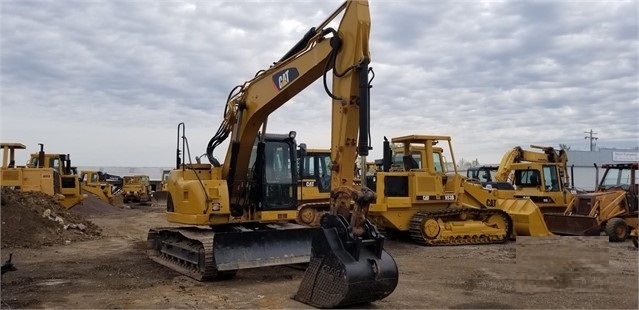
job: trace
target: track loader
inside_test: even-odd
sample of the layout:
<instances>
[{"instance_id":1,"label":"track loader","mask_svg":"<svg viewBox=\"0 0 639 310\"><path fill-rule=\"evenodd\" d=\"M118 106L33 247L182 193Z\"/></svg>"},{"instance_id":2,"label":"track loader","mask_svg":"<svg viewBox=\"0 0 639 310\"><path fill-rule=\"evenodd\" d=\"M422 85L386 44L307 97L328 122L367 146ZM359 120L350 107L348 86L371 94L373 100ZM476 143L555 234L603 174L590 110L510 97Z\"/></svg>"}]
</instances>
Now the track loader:
<instances>
[{"instance_id":1,"label":"track loader","mask_svg":"<svg viewBox=\"0 0 639 310\"><path fill-rule=\"evenodd\" d=\"M457 173L450 136L411 135L392 139L392 144L403 144L404 150L395 154L401 154L403 168L389 171L391 154L388 140L384 144L384 172L378 172L376 183L377 201L370 206L369 216L376 225L388 230L410 233L411 238L417 243L425 245L446 245L500 243L515 235L530 236L545 236L552 235L546 227L540 210L531 200L500 195L498 189L485 189L480 184ZM441 142L447 143L454 169L451 174L446 173L446 164L443 155L443 147L434 147Z\"/></svg>"},{"instance_id":2,"label":"track loader","mask_svg":"<svg viewBox=\"0 0 639 310\"><path fill-rule=\"evenodd\" d=\"M595 192L576 195L563 213L550 213L544 215L546 222L553 233L561 235L591 235L598 236L604 231L612 242L626 241L631 231L635 230L633 239L635 239L638 222L639 188L639 177L637 173L639 162L629 164L615 164L601 165L606 170Z\"/></svg>"},{"instance_id":3,"label":"track loader","mask_svg":"<svg viewBox=\"0 0 639 310\"><path fill-rule=\"evenodd\" d=\"M225 107L223 122L207 145L206 152L210 164L192 163L183 122L178 127L177 154L176 167L168 176L167 221L186 226L151 229L148 236L149 254L154 261L199 280L229 278L240 269L300 263L309 263L295 298L299 301L320 308L340 307L379 300L391 294L397 285L398 271L394 260L383 248L384 238L367 218L368 205L375 199L374 193L368 189L355 190L353 186L355 159L358 154L364 159L368 153L369 116L370 60L369 41L370 15L367 1L348 0L317 28L311 28L304 37L278 61L232 91ZM295 132L268 138L267 123L269 115L320 77L332 102L331 155L331 212L321 217L319 229L295 224L298 206ZM213 156L215 148L231 137L225 160L221 163ZM343 14L337 30L327 26L341 14ZM328 72L332 72L332 90L327 85ZM349 211L352 200L356 205Z\"/></svg>"},{"instance_id":4,"label":"track loader","mask_svg":"<svg viewBox=\"0 0 639 310\"><path fill-rule=\"evenodd\" d=\"M330 210L331 174L331 151L327 149L307 149L304 144L298 153L298 164L297 166L299 178L297 190L299 199L298 200L297 214L296 221L300 224L310 226L319 226L319 220L322 214L317 210Z\"/></svg>"}]
</instances>

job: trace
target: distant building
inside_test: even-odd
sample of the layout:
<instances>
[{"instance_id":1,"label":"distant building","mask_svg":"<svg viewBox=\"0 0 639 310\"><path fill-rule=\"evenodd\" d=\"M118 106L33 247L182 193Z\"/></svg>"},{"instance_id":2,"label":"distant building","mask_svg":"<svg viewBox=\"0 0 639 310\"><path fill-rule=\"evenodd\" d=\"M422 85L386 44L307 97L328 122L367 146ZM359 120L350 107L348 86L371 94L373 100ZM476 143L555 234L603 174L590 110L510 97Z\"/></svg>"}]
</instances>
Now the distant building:
<instances>
[{"instance_id":1,"label":"distant building","mask_svg":"<svg viewBox=\"0 0 639 310\"><path fill-rule=\"evenodd\" d=\"M597 151L567 151L568 157L568 169L572 172L569 172L575 187L587 190L594 190L601 177L602 170L596 168L601 168L602 164L624 163L639 162L639 150L635 149L617 149L601 148Z\"/></svg>"}]
</instances>

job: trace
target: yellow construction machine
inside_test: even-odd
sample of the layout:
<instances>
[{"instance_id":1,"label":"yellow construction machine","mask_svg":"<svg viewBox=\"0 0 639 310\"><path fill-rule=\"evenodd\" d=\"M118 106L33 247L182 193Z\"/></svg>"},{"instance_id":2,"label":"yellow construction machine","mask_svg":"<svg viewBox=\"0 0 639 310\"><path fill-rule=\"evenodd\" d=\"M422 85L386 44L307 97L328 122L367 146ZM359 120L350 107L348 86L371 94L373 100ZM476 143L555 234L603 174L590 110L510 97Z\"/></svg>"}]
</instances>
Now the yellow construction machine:
<instances>
[{"instance_id":1,"label":"yellow construction machine","mask_svg":"<svg viewBox=\"0 0 639 310\"><path fill-rule=\"evenodd\" d=\"M625 241L632 232L632 240L636 243L636 231L638 227L639 185L639 174L637 174L639 163L629 163L627 164L614 164L602 165L605 171L595 192L576 195L563 213L549 213L543 214L548 226L553 233L561 235L593 235L598 236L604 231L611 242Z\"/></svg>"},{"instance_id":2,"label":"yellow construction machine","mask_svg":"<svg viewBox=\"0 0 639 310\"><path fill-rule=\"evenodd\" d=\"M151 198L151 187L150 183L149 176L145 175L135 175L131 176L123 176L123 183L121 193L124 203L132 202L137 203L143 203L150 202Z\"/></svg>"},{"instance_id":3,"label":"yellow construction machine","mask_svg":"<svg viewBox=\"0 0 639 310\"><path fill-rule=\"evenodd\" d=\"M299 224L311 226L319 226L319 220L321 216L321 211L326 211L330 210L331 174L331 151L328 149L307 149L303 144L298 153L298 164L297 166L299 179L297 188L298 194L298 210L296 220Z\"/></svg>"},{"instance_id":4,"label":"yellow construction machine","mask_svg":"<svg viewBox=\"0 0 639 310\"><path fill-rule=\"evenodd\" d=\"M395 157L401 157L403 168L390 171L391 153L389 142L384 141L384 172L378 172L376 176L377 201L370 206L369 218L379 227L389 230L410 233L411 238L417 243L427 245L447 245L497 243L502 242L515 235L532 236L544 236L553 235L548 231L538 207L529 199L507 197L498 193L499 189L486 189L476 181L458 174L452 149L451 138L447 136L413 135L391 139L392 143L403 145L404 151L395 152ZM443 147L435 147L442 142L447 143L454 171L447 173Z\"/></svg>"},{"instance_id":5,"label":"yellow construction machine","mask_svg":"<svg viewBox=\"0 0 639 310\"><path fill-rule=\"evenodd\" d=\"M85 171L81 171L80 178L80 183L82 190L94 195L106 203L113 204L114 202L113 186L106 181L101 171L93 171L87 170Z\"/></svg>"},{"instance_id":6,"label":"yellow construction machine","mask_svg":"<svg viewBox=\"0 0 639 310\"><path fill-rule=\"evenodd\" d=\"M60 193L65 196L61 203L67 209L75 206L87 198L87 195L82 193L79 178L76 167L71 166L70 154L64 154L44 153L44 144L39 144L41 150L37 153L32 153L26 167L29 168L51 168L58 172L60 185Z\"/></svg>"},{"instance_id":7,"label":"yellow construction machine","mask_svg":"<svg viewBox=\"0 0 639 310\"><path fill-rule=\"evenodd\" d=\"M370 68L369 36L370 20L368 1L348 0L317 28L311 28L304 37L278 61L232 91L225 107L223 122L208 144L206 151L210 164L192 163L184 123L178 125L176 168L168 176L167 221L189 226L150 229L148 237L150 259L198 280L232 277L239 269L301 263L309 264L295 297L298 301L317 307L328 308L375 301L390 295L397 285L398 271L394 260L383 248L384 238L366 217L369 204L376 198L373 192L364 188L358 191L353 188L357 153L364 159L368 153ZM267 134L267 120L269 115L320 77L332 101L331 178L331 213L321 216L319 229L297 224L298 195L297 150L294 131L284 135ZM222 164L213 156L215 148L231 136L225 159ZM327 26L341 14L342 18L337 30ZM328 86L328 72L332 72L332 91ZM349 213L351 201L356 203Z\"/></svg>"},{"instance_id":8,"label":"yellow construction machine","mask_svg":"<svg viewBox=\"0 0 639 310\"><path fill-rule=\"evenodd\" d=\"M168 191L167 192L168 177L171 170L163 170L160 184L159 189L155 191L152 193L152 197L153 203L157 204L158 205L166 205L167 201Z\"/></svg>"},{"instance_id":9,"label":"yellow construction machine","mask_svg":"<svg viewBox=\"0 0 639 310\"><path fill-rule=\"evenodd\" d=\"M498 167L492 166L472 167L467 170L467 176L478 179L483 182L484 186L497 187L503 190L514 189L514 197L521 198L529 198L540 208L543 213L552 212L563 212L577 192L571 184L567 168L568 154L563 150L558 151L551 147L532 145L530 147L542 151L525 150L518 146L505 153Z\"/></svg>"},{"instance_id":10,"label":"yellow construction machine","mask_svg":"<svg viewBox=\"0 0 639 310\"><path fill-rule=\"evenodd\" d=\"M59 172L51 168L37 167L16 166L15 155L15 150L27 149L25 145L20 143L1 143L0 146L3 150L3 160L0 178L0 186L12 188L23 192L32 191L36 191L45 193L54 197L61 201L65 198L61 191L61 185Z\"/></svg>"}]
</instances>

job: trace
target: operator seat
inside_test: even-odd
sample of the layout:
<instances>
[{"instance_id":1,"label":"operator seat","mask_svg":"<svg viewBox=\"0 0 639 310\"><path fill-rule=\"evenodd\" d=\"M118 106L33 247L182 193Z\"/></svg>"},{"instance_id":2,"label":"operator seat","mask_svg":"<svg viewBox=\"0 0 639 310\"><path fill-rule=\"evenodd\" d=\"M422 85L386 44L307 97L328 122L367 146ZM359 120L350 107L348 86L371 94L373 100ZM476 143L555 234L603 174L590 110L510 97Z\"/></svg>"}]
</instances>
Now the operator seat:
<instances>
[{"instance_id":1,"label":"operator seat","mask_svg":"<svg viewBox=\"0 0 639 310\"><path fill-rule=\"evenodd\" d=\"M535 186L540 185L539 178L537 175L538 174L532 174L530 177L530 185L531 185Z\"/></svg>"},{"instance_id":2,"label":"operator seat","mask_svg":"<svg viewBox=\"0 0 639 310\"><path fill-rule=\"evenodd\" d=\"M404 167L405 171L409 171L413 169L419 169L419 165L414 158L410 155L404 155L403 158Z\"/></svg>"}]
</instances>

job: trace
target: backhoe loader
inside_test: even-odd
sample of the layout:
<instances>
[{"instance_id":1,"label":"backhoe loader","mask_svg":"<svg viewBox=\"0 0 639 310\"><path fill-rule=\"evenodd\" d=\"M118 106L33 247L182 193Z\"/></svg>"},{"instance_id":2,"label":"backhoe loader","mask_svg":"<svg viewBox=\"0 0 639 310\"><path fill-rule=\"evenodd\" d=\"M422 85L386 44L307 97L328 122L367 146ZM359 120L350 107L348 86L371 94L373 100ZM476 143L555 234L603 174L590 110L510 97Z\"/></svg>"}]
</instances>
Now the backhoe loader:
<instances>
[{"instance_id":1,"label":"backhoe loader","mask_svg":"<svg viewBox=\"0 0 639 310\"><path fill-rule=\"evenodd\" d=\"M82 194L79 178L76 167L71 166L70 154L64 154L44 153L44 144L40 144L40 151L37 153L32 153L28 162L27 163L27 168L51 168L58 172L60 185L60 193L65 196L61 202L62 206L68 209L73 207L80 203L87 198L87 194Z\"/></svg>"},{"instance_id":2,"label":"backhoe loader","mask_svg":"<svg viewBox=\"0 0 639 310\"><path fill-rule=\"evenodd\" d=\"M639 174L637 174L639 163L630 164L613 164L601 165L606 170L595 192L576 195L563 213L548 213L544 215L548 226L553 233L561 235L591 235L598 236L604 231L611 242L624 242L632 232L633 243L636 239L636 231L638 227L639 185Z\"/></svg>"},{"instance_id":3,"label":"backhoe loader","mask_svg":"<svg viewBox=\"0 0 639 310\"><path fill-rule=\"evenodd\" d=\"M15 150L27 149L25 145L20 143L1 143L0 146L3 150L3 159L0 177L0 187L9 187L23 192L34 191L42 192L52 196L60 202L66 198L61 192L61 180L58 171L51 168L37 167L16 166L15 155Z\"/></svg>"},{"instance_id":4,"label":"backhoe loader","mask_svg":"<svg viewBox=\"0 0 639 310\"><path fill-rule=\"evenodd\" d=\"M529 146L540 151L525 150L518 146L505 153L498 167L491 166L475 167L467 170L467 176L479 179L486 185L504 190L513 189L515 198L527 198L532 200L540 209L543 213L552 212L563 212L568 204L577 193L574 186L570 187L570 180L567 168L568 154L563 150L558 151L551 147L533 145Z\"/></svg>"},{"instance_id":5,"label":"backhoe loader","mask_svg":"<svg viewBox=\"0 0 639 310\"><path fill-rule=\"evenodd\" d=\"M485 189L479 183L458 174L452 149L451 138L447 136L412 135L391 139L392 143L403 145L404 151L394 153L402 158L403 168L390 171L391 154L389 141L384 142L384 172L378 172L376 185L377 201L370 206L369 216L376 225L387 230L410 233L411 238L417 243L425 245L446 245L500 243L515 235L526 236L546 236L553 235L548 231L539 208L530 200L499 195L499 189ZM447 142L454 170L451 174L447 174L443 148L434 146L441 142Z\"/></svg>"},{"instance_id":6,"label":"backhoe loader","mask_svg":"<svg viewBox=\"0 0 639 310\"><path fill-rule=\"evenodd\" d=\"M364 160L369 150L368 140L369 128L370 54L369 47L370 15L367 1L348 0L317 28L313 28L288 52L270 67L257 73L255 77L234 89L228 98L222 123L207 145L206 152L210 164L191 163L184 122L178 125L176 168L169 173L166 219L171 222L190 226L154 228L148 232L149 256L155 261L198 280L227 278L233 276L239 269L298 263L309 263L295 297L298 301L320 308L340 307L383 299L394 291L398 280L396 261L383 249L384 238L366 217L369 205L375 198L374 192L363 188L358 191L353 188L356 155ZM267 119L270 114L319 78L323 80L326 92L332 100L331 159L331 212L321 217L319 229L294 223L297 212L297 181L295 132L270 138L267 134ZM223 164L214 157L214 150L230 136L230 141ZM328 26L340 13L342 17L337 31ZM332 72L332 91L327 85L328 71ZM349 210L352 200L356 204Z\"/></svg>"}]
</instances>

